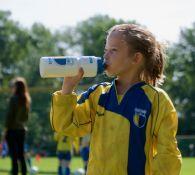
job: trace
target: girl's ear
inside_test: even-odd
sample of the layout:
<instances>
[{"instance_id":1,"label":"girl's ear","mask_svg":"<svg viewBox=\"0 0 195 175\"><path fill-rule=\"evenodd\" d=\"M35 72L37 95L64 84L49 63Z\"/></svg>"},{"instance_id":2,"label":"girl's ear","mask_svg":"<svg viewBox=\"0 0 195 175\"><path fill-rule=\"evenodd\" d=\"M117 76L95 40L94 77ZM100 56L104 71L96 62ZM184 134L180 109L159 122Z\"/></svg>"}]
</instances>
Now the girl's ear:
<instances>
[{"instance_id":1,"label":"girl's ear","mask_svg":"<svg viewBox=\"0 0 195 175\"><path fill-rule=\"evenodd\" d=\"M143 62L143 54L139 52L137 52L134 54L133 61L134 64L139 64Z\"/></svg>"}]
</instances>

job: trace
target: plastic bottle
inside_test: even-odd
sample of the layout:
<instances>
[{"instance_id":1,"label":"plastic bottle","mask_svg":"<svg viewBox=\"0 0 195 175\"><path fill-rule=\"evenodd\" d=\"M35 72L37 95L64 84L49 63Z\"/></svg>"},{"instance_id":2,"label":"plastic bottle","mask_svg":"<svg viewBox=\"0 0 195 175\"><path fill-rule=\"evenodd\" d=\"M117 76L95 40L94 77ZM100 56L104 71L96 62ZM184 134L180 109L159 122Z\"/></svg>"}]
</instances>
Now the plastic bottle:
<instances>
[{"instance_id":1,"label":"plastic bottle","mask_svg":"<svg viewBox=\"0 0 195 175\"><path fill-rule=\"evenodd\" d=\"M40 64L39 69L40 67L40 73L41 77L46 78L56 78L61 77L74 76L78 74L78 71L80 67L82 67L84 71L84 73L83 77L94 77L98 74L103 72L104 70L103 59L99 58L101 57L89 56L82 56L78 57L72 56L56 56L52 57L48 56L49 57L41 57L40 60Z\"/></svg>"}]
</instances>

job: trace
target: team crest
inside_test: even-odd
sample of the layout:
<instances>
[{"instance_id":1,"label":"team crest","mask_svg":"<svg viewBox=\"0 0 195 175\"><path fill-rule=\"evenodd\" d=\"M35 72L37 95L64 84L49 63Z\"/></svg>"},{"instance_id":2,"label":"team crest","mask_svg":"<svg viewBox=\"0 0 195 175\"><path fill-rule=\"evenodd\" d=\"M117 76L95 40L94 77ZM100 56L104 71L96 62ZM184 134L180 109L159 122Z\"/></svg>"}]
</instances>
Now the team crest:
<instances>
[{"instance_id":1,"label":"team crest","mask_svg":"<svg viewBox=\"0 0 195 175\"><path fill-rule=\"evenodd\" d=\"M146 122L146 113L147 111L142 109L136 108L135 109L135 113L133 117L133 119L134 125L138 127L139 128L143 128L145 126Z\"/></svg>"}]
</instances>

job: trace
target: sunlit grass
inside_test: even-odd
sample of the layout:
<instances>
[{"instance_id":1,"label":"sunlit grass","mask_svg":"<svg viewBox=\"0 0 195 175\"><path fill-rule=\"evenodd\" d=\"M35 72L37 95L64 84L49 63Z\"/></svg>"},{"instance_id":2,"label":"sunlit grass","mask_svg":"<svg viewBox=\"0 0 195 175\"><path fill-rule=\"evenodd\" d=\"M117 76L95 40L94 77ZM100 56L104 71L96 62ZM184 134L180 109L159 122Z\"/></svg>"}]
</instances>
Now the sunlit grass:
<instances>
[{"instance_id":1,"label":"sunlit grass","mask_svg":"<svg viewBox=\"0 0 195 175\"><path fill-rule=\"evenodd\" d=\"M39 168L39 172L41 172L37 174L51 174L56 175L57 173L58 164L58 160L57 157L54 157L50 158L42 158L38 161L36 161L33 157L32 162L33 166L37 166ZM5 158L5 159L0 158L0 175L6 175L10 174L7 172L9 171L11 167L11 163L9 158ZM83 163L81 159L81 158L74 157L72 160L71 164L71 168L72 172L79 168L81 168L83 167Z\"/></svg>"},{"instance_id":2,"label":"sunlit grass","mask_svg":"<svg viewBox=\"0 0 195 175\"><path fill-rule=\"evenodd\" d=\"M56 175L57 173L58 162L57 158L53 157L54 158L41 158L40 161L35 161L37 160L33 159L33 165L39 167L39 172L41 172L37 175L46 174L51 174ZM195 175L195 158L183 158L182 170L181 175ZM0 175L9 175L8 170L10 170L10 166L11 166L9 157L4 159L0 158ZM77 168L81 168L83 165L82 160L79 158L73 158L71 164L71 168L72 172L76 170Z\"/></svg>"}]
</instances>

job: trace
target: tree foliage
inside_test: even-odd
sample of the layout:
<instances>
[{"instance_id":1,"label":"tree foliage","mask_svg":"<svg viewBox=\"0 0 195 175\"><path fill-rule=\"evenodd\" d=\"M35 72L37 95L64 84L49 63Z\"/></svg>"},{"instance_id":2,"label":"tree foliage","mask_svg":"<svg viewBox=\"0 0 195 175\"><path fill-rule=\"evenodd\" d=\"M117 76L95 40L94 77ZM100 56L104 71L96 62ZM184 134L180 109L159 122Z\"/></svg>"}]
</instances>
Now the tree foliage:
<instances>
[{"instance_id":1,"label":"tree foliage","mask_svg":"<svg viewBox=\"0 0 195 175\"><path fill-rule=\"evenodd\" d=\"M184 132L187 134L192 134L192 130L194 131L193 133L195 133L195 127L192 125L193 121L195 125L195 105L194 101L195 97L195 75L194 77L195 71L195 23L194 23L191 28L186 28L181 30L179 42L173 45L173 47L169 49L169 59L167 71L168 79L168 83L166 84L167 90L168 90L175 101L175 103L179 113L179 116L184 118L185 122L186 122L183 127L184 127Z\"/></svg>"},{"instance_id":2,"label":"tree foliage","mask_svg":"<svg viewBox=\"0 0 195 175\"><path fill-rule=\"evenodd\" d=\"M5 116L7 104L6 98L8 99L10 92L8 89L10 79L16 76L22 76L26 78L29 85L32 98L31 116L28 124L29 129L27 142L41 149L45 148L51 150L55 150L55 145L53 141L53 132L51 129L49 121L49 114L51 93L57 89L61 88L61 79L44 79L40 78L39 69L39 60L41 56L64 55L91 55L103 57L106 38L106 31L115 24L124 23L137 23L134 21L125 21L121 19L117 20L106 15L96 15L79 23L74 27L67 27L62 30L52 32L40 23L36 23L29 29L24 28L10 18L11 14L9 11L0 11L0 95L0 120L3 121ZM168 53L169 58L168 65L166 70L167 80L165 87L168 92L174 101L180 117L180 123L179 134L190 134L195 133L195 87L195 29L195 24L190 28L186 28L181 31L180 41L169 48ZM94 79L84 78L79 88L84 89L92 84L103 81L110 81L110 79L101 74ZM0 122L0 130L3 130L3 122Z\"/></svg>"},{"instance_id":3,"label":"tree foliage","mask_svg":"<svg viewBox=\"0 0 195 175\"><path fill-rule=\"evenodd\" d=\"M15 66L14 66L18 61L23 59L26 55L27 54L28 38L28 32L25 30L21 29L21 28L18 23L13 21L9 19L11 14L9 11L0 11L0 59L0 78L2 78L6 76L10 76L10 75L15 73Z\"/></svg>"}]
</instances>

